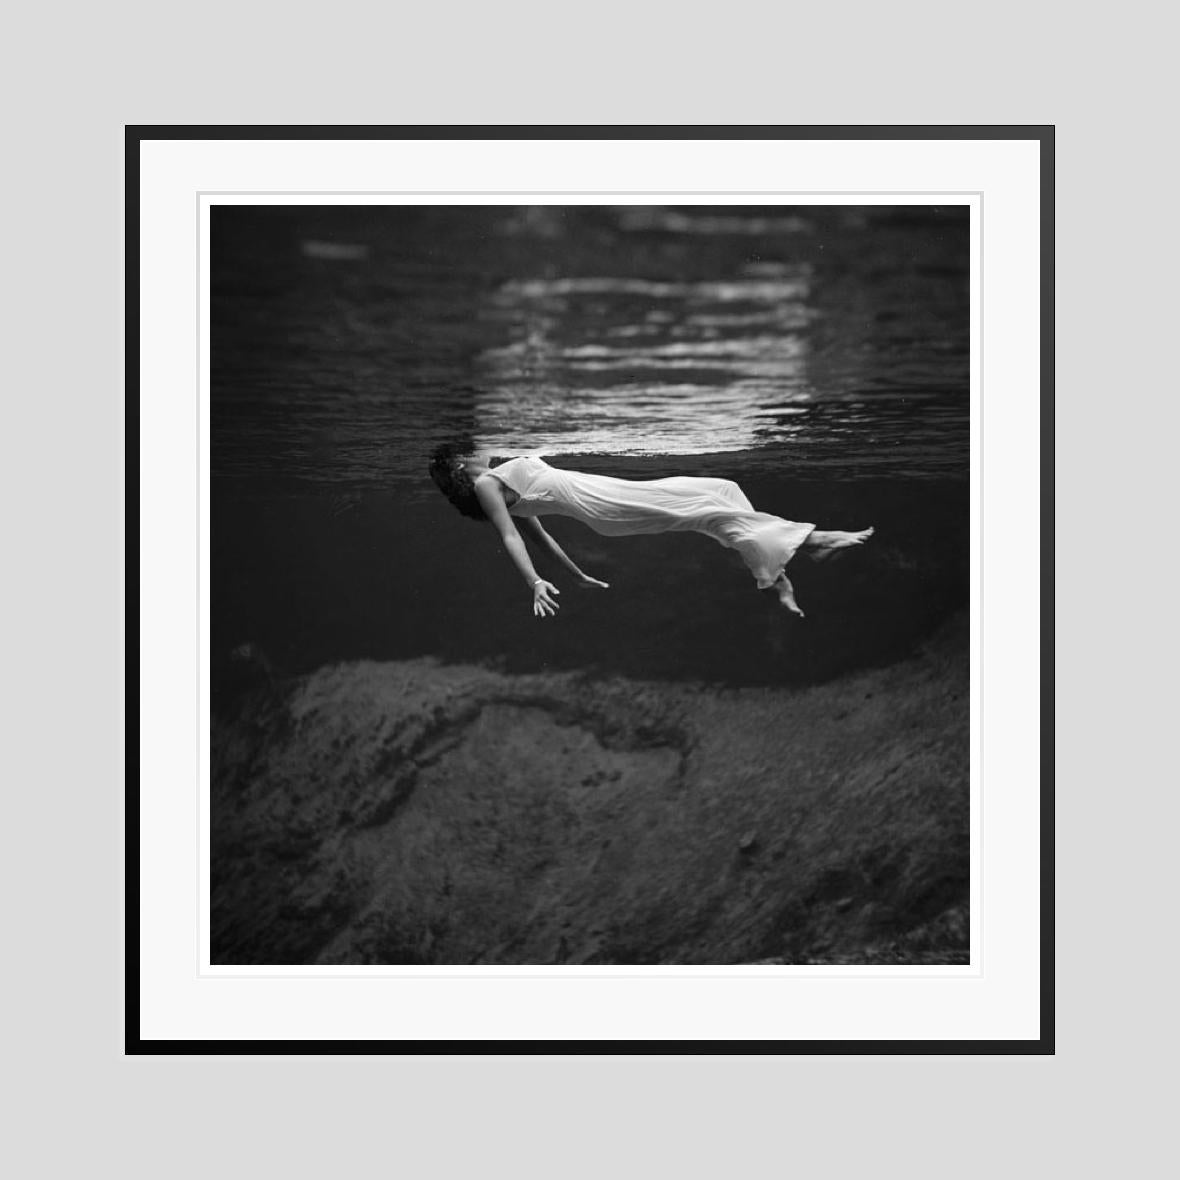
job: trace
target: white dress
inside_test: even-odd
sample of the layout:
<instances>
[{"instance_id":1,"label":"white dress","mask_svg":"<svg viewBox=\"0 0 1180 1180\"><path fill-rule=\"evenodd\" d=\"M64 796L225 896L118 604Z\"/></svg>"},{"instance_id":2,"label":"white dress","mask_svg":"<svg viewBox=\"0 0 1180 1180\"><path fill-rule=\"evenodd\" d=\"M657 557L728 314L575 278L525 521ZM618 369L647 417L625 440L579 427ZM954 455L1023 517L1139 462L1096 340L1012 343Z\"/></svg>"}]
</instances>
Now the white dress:
<instances>
[{"instance_id":1,"label":"white dress","mask_svg":"<svg viewBox=\"0 0 1180 1180\"><path fill-rule=\"evenodd\" d=\"M575 518L602 535L648 534L669 531L690 531L702 533L739 553L755 577L759 588L768 588L816 526L757 512L737 484L729 480L703 477L675 477L640 481L555 469L538 457L519 457L488 471L520 497L509 509L511 516L526 517L554 514Z\"/></svg>"}]
</instances>

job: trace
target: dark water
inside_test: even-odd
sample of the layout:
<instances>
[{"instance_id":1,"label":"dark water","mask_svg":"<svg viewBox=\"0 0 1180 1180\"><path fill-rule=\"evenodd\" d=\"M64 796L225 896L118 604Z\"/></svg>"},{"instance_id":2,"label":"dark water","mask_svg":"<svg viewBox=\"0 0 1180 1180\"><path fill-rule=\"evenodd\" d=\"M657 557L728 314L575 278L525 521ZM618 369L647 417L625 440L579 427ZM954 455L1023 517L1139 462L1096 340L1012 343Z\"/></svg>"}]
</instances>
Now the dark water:
<instances>
[{"instance_id":1,"label":"dark water","mask_svg":"<svg viewBox=\"0 0 1180 1180\"><path fill-rule=\"evenodd\" d=\"M214 669L239 643L257 643L279 669L294 672L345 659L422 656L497 661L512 669L582 667L643 677L802 683L897 658L968 601L968 221L966 209L913 207L802 208L218 207L212 212L212 601ZM492 454L544 453L554 464L634 478L717 473L738 479L758 508L832 528L877 527L871 547L829 567L791 566L806 622L790 620L730 553L702 536L604 538L560 518L551 529L585 568L613 583L608 594L579 593L565 581L560 618L540 623L493 530L461 519L432 487L424 463L435 442L465 437Z\"/></svg>"}]
</instances>

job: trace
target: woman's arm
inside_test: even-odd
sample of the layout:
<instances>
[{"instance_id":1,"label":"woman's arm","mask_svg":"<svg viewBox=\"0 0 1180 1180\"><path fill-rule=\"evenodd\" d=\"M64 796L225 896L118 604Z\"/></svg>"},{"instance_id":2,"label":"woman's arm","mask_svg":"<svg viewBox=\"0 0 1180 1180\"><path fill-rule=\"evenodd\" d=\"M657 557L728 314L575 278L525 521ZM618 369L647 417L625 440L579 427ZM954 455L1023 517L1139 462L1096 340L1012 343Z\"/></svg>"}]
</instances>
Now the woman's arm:
<instances>
[{"instance_id":1,"label":"woman's arm","mask_svg":"<svg viewBox=\"0 0 1180 1180\"><path fill-rule=\"evenodd\" d=\"M533 565L524 542L517 531L515 523L509 513L499 481L492 477L481 476L475 482L476 495L487 516L498 530L506 550L524 579L532 589L534 614L538 617L555 614L559 605L551 596L561 593L552 584L539 577Z\"/></svg>"},{"instance_id":2,"label":"woman's arm","mask_svg":"<svg viewBox=\"0 0 1180 1180\"><path fill-rule=\"evenodd\" d=\"M540 521L535 518L525 518L523 524L538 544L557 560L584 585L608 588L608 584L585 573L577 565L565 552L559 544L543 527Z\"/></svg>"}]
</instances>

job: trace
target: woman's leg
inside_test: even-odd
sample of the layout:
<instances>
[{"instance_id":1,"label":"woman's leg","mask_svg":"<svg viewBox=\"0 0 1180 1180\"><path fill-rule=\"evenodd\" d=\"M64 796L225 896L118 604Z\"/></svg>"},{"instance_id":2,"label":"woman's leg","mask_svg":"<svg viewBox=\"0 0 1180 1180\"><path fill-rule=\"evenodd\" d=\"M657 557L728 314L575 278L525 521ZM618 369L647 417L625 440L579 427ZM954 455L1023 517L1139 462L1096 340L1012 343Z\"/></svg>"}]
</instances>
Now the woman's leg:
<instances>
[{"instance_id":1,"label":"woman's leg","mask_svg":"<svg viewBox=\"0 0 1180 1180\"><path fill-rule=\"evenodd\" d=\"M800 552L805 553L814 560L819 561L827 559L841 551L864 543L875 531L870 527L863 530L854 532L813 530L800 547Z\"/></svg>"},{"instance_id":2,"label":"woman's leg","mask_svg":"<svg viewBox=\"0 0 1180 1180\"><path fill-rule=\"evenodd\" d=\"M784 570L779 575L773 585L778 594L780 602L784 607L801 618L805 617L803 612L797 604L794 594L793 587Z\"/></svg>"}]
</instances>

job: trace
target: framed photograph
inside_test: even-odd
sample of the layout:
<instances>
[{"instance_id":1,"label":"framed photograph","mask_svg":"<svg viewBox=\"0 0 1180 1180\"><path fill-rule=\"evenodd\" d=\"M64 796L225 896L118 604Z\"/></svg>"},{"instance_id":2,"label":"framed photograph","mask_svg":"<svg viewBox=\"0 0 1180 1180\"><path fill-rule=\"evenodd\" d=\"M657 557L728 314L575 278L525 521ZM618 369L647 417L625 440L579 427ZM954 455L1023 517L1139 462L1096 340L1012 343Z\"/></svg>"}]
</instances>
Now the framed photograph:
<instances>
[{"instance_id":1,"label":"framed photograph","mask_svg":"<svg viewBox=\"0 0 1180 1180\"><path fill-rule=\"evenodd\" d=\"M1044 127L174 128L128 128L128 390L140 409L141 774L129 789L128 1052L351 1052L692 1053L1052 1053L1051 773L1039 745L1048 590L1038 580L1051 535L1053 129Z\"/></svg>"}]
</instances>

